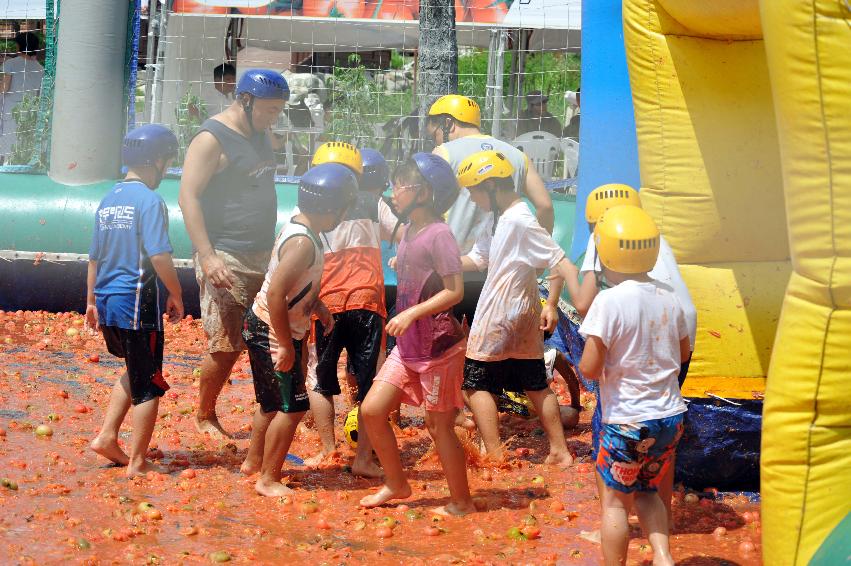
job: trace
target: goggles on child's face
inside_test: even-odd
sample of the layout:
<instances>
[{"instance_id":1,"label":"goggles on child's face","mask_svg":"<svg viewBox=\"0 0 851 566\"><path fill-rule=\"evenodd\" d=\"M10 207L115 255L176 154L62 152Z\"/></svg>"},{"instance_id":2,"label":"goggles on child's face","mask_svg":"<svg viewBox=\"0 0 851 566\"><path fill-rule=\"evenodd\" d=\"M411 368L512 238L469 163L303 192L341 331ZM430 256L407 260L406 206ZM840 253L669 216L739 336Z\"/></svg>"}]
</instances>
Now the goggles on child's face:
<instances>
[{"instance_id":1,"label":"goggles on child's face","mask_svg":"<svg viewBox=\"0 0 851 566\"><path fill-rule=\"evenodd\" d=\"M421 187L421 184L414 184L410 185L394 185L392 188L392 192L395 196L406 192L415 190Z\"/></svg>"}]
</instances>

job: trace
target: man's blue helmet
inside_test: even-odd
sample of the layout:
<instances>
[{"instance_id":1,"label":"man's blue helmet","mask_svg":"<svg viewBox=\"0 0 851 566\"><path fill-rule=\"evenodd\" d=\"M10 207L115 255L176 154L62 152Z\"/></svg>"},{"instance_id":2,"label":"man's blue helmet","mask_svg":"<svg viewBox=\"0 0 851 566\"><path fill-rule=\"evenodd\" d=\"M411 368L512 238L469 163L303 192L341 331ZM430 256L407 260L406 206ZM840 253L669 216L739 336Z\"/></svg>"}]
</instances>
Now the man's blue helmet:
<instances>
[{"instance_id":1,"label":"man's blue helmet","mask_svg":"<svg viewBox=\"0 0 851 566\"><path fill-rule=\"evenodd\" d=\"M277 99L286 101L289 97L289 90L288 83L280 73L276 71L268 69L247 69L238 81L236 89L236 96L246 92L259 99Z\"/></svg>"},{"instance_id":2,"label":"man's blue helmet","mask_svg":"<svg viewBox=\"0 0 851 566\"><path fill-rule=\"evenodd\" d=\"M354 173L346 166L336 163L329 162L312 167L301 177L298 194L298 206L301 212L319 214L338 212L344 210L356 202L358 190L358 180Z\"/></svg>"},{"instance_id":3,"label":"man's blue helmet","mask_svg":"<svg viewBox=\"0 0 851 566\"><path fill-rule=\"evenodd\" d=\"M139 127L126 134L122 146L122 163L129 168L154 165L157 160L176 157L178 153L178 141L174 133L164 126L157 124L147 124Z\"/></svg>"},{"instance_id":4,"label":"man's blue helmet","mask_svg":"<svg viewBox=\"0 0 851 566\"><path fill-rule=\"evenodd\" d=\"M433 153L415 153L412 157L421 174L431 187L433 196L433 208L436 213L441 216L456 202L460 189L456 177L449 163Z\"/></svg>"},{"instance_id":5,"label":"man's blue helmet","mask_svg":"<svg viewBox=\"0 0 851 566\"><path fill-rule=\"evenodd\" d=\"M364 191L371 190L386 190L389 185L390 170L386 160L380 152L374 149L367 148L360 150L363 166L363 172L360 179L360 189Z\"/></svg>"}]
</instances>

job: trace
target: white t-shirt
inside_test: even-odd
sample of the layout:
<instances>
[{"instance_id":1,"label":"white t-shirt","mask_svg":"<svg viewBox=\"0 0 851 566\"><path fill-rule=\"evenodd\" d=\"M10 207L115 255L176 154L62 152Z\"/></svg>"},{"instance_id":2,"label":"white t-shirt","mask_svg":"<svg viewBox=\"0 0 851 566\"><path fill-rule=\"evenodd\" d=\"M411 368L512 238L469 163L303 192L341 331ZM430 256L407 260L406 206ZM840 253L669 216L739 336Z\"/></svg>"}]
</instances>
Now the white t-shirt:
<instances>
[{"instance_id":1,"label":"white t-shirt","mask_svg":"<svg viewBox=\"0 0 851 566\"><path fill-rule=\"evenodd\" d=\"M670 246L666 241L664 236L660 236L660 247L657 261L654 268L647 274L652 278L670 287L680 302L685 315L691 350L695 348L697 312L687 287L681 276L675 256ZM592 234L588 242L580 273L602 270Z\"/></svg>"},{"instance_id":2,"label":"white t-shirt","mask_svg":"<svg viewBox=\"0 0 851 566\"><path fill-rule=\"evenodd\" d=\"M541 308L536 273L540 269L553 268L565 257L565 253L539 223L525 202L518 200L499 217L495 234L491 238L493 214L468 255L480 270L488 269L488 274L478 301L476 313L467 344L467 358L483 361L498 361L506 359L543 359L543 331L539 329Z\"/></svg>"},{"instance_id":3,"label":"white t-shirt","mask_svg":"<svg viewBox=\"0 0 851 566\"><path fill-rule=\"evenodd\" d=\"M682 307L674 294L664 286L655 281L645 283L629 280L608 289L601 291L594 300L579 330L584 337L599 336L607 350L600 386L603 422L611 424L628 424L673 416L686 411L677 380L681 365L679 342L688 332Z\"/></svg>"}]
</instances>

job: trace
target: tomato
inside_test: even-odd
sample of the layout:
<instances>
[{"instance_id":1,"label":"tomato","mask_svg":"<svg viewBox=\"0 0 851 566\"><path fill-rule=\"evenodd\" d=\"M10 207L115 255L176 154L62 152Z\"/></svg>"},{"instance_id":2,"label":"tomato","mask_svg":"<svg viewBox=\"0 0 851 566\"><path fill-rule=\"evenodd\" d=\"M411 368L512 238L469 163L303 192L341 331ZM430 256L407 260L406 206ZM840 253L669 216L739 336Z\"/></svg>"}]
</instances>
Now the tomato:
<instances>
[{"instance_id":1,"label":"tomato","mask_svg":"<svg viewBox=\"0 0 851 566\"><path fill-rule=\"evenodd\" d=\"M181 470L180 477L186 479L191 479L195 478L197 474L195 470L191 468Z\"/></svg>"},{"instance_id":2,"label":"tomato","mask_svg":"<svg viewBox=\"0 0 851 566\"><path fill-rule=\"evenodd\" d=\"M320 517L316 522L316 526L320 529L326 530L331 529L331 525L328 522L324 517Z\"/></svg>"},{"instance_id":3,"label":"tomato","mask_svg":"<svg viewBox=\"0 0 851 566\"><path fill-rule=\"evenodd\" d=\"M88 357L88 361L92 363L99 363L100 359L98 354L93 354Z\"/></svg>"},{"instance_id":4,"label":"tomato","mask_svg":"<svg viewBox=\"0 0 851 566\"><path fill-rule=\"evenodd\" d=\"M427 536L439 536L441 533L440 529L435 526L429 526L425 527L424 532Z\"/></svg>"},{"instance_id":5,"label":"tomato","mask_svg":"<svg viewBox=\"0 0 851 566\"><path fill-rule=\"evenodd\" d=\"M720 526L715 529L714 528L713 535L714 537L719 538L723 537L727 534L727 530L724 526Z\"/></svg>"},{"instance_id":6,"label":"tomato","mask_svg":"<svg viewBox=\"0 0 851 566\"><path fill-rule=\"evenodd\" d=\"M43 424L38 426L35 430L35 434L40 437L49 437L53 435L53 430L49 425Z\"/></svg>"},{"instance_id":7,"label":"tomato","mask_svg":"<svg viewBox=\"0 0 851 566\"><path fill-rule=\"evenodd\" d=\"M375 529L375 535L379 538L391 538L393 535L393 529L386 526L381 526Z\"/></svg>"},{"instance_id":8,"label":"tomato","mask_svg":"<svg viewBox=\"0 0 851 566\"><path fill-rule=\"evenodd\" d=\"M301 503L301 511L306 514L312 514L318 512L319 506L316 501L311 500Z\"/></svg>"},{"instance_id":9,"label":"tomato","mask_svg":"<svg viewBox=\"0 0 851 566\"><path fill-rule=\"evenodd\" d=\"M525 538L529 540L533 540L539 538L541 531L539 527L532 525L527 525L521 529L521 532Z\"/></svg>"},{"instance_id":10,"label":"tomato","mask_svg":"<svg viewBox=\"0 0 851 566\"><path fill-rule=\"evenodd\" d=\"M749 554L755 550L755 545L750 541L746 540L739 544L739 549L742 554Z\"/></svg>"}]
</instances>

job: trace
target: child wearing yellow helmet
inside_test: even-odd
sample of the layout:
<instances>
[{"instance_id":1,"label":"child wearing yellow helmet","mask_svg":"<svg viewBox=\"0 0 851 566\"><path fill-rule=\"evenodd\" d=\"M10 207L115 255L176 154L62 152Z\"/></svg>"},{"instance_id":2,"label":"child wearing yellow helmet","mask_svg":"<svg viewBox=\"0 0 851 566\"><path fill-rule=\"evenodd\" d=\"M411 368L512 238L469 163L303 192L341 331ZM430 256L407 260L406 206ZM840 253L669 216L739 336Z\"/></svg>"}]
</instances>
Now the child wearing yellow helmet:
<instances>
[{"instance_id":1,"label":"child wearing yellow helmet","mask_svg":"<svg viewBox=\"0 0 851 566\"><path fill-rule=\"evenodd\" d=\"M460 184L468 189L472 201L485 211L493 212L492 229L482 231L471 251L461 259L466 271L488 271L477 305L467 344L463 386L466 402L471 409L488 455L499 459L502 455L497 410L497 397L504 391L525 392L539 416L551 447L545 462L560 465L570 465L573 459L566 445L556 397L549 387L544 359L544 330L552 332L558 319L556 307L564 276L576 277L576 269L558 245L538 222L529 207L513 189L511 164L500 151L483 151L471 155L460 164L457 175ZM544 268L556 273L547 303L541 306L536 278L537 271Z\"/></svg>"},{"instance_id":2,"label":"child wearing yellow helmet","mask_svg":"<svg viewBox=\"0 0 851 566\"><path fill-rule=\"evenodd\" d=\"M681 364L689 358L690 344L684 311L672 290L652 278L648 273L655 267L660 245L660 233L652 218L636 206L618 206L606 210L596 222L594 238L606 278L613 286L597 294L579 330L586 340L579 368L587 379L599 381L602 412L602 425L596 457L596 468L603 512L601 533L604 558L607 563L625 563L628 538L627 512L634 503L641 522L649 532L655 563L673 564L668 547L668 514L658 490L673 464L676 446L682 434L684 414L687 410L677 380Z\"/></svg>"},{"instance_id":3,"label":"child wearing yellow helmet","mask_svg":"<svg viewBox=\"0 0 851 566\"><path fill-rule=\"evenodd\" d=\"M639 192L628 185L612 183L599 186L590 193L586 201L585 216L592 234L579 268L579 278L566 280L565 284L569 291L574 305L581 316L585 316L593 301L601 289L607 289L610 284L605 277L601 263L601 252L593 235L599 219L610 209L617 207L623 207L641 210L641 204ZM693 351L696 334L696 311L687 287L680 274L678 265L671 249L664 237L660 233L657 257L654 264L649 271L649 277L670 287L675 293L685 313L691 347ZM592 420L592 453L596 455L601 425L601 404L599 398ZM673 485L673 469L659 486L662 498L670 512L670 502ZM688 372L691 356L682 365L677 378L681 387ZM574 324L570 331L578 331Z\"/></svg>"}]
</instances>

